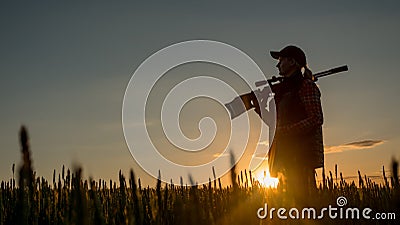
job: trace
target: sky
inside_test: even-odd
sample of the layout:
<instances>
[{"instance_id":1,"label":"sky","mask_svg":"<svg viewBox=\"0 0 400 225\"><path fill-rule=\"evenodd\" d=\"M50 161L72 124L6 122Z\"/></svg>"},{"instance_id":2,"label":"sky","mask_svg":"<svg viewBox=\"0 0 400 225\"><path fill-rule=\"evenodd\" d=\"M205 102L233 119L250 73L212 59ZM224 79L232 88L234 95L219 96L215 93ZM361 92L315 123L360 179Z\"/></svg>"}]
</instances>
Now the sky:
<instances>
[{"instance_id":1,"label":"sky","mask_svg":"<svg viewBox=\"0 0 400 225\"><path fill-rule=\"evenodd\" d=\"M125 91L133 74L146 59L158 51L173 44L193 40L213 40L231 45L247 54L260 68L267 77L277 74L276 63L269 55L269 50L279 50L290 43L299 46L306 52L309 67L315 72L346 64L350 67L348 72L320 79L317 83L322 93L322 102L324 117L325 168L332 171L336 163L345 177L356 176L358 171L373 177L382 173L382 165L389 170L392 157L400 159L400 118L400 107L397 100L400 95L398 70L400 29L400 4L396 1L332 1L328 2L306 1L302 3L258 1L252 2L188 2L127 2L94 1L85 3L44 1L38 2L23 2L1 1L0 6L0 122L0 180L9 180L12 176L12 164L20 165L21 157L18 139L18 131L22 123L28 127L34 167L38 175L50 179L54 169L59 173L63 165L70 167L82 165L85 177L91 176L97 179L116 179L120 169L127 174L131 167L143 181L151 185L154 181L137 165L126 144L122 127L122 108ZM198 67L193 65L198 73L217 73L222 69L205 65ZM183 76L184 72L175 71L175 76ZM247 164L239 162L239 168L244 169ZM255 119L255 114L249 111L249 117ZM179 157L179 152L170 155Z\"/></svg>"}]
</instances>

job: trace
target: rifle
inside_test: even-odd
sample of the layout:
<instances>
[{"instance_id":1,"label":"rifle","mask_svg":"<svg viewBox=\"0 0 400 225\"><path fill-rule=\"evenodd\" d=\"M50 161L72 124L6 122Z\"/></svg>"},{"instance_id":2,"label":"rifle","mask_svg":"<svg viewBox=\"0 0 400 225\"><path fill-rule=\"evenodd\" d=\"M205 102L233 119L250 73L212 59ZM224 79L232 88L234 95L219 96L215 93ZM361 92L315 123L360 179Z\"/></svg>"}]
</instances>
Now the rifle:
<instances>
[{"instance_id":1,"label":"rifle","mask_svg":"<svg viewBox=\"0 0 400 225\"><path fill-rule=\"evenodd\" d=\"M269 99L273 98L273 91L271 92L273 89L273 86L278 84L284 80L284 77L278 77L274 76L270 79L261 81L254 82L256 87L260 87L268 84L268 86L263 88L262 90L258 89L249 93L244 94L237 97L230 102L224 105L230 113L232 119L233 119L245 112L253 108L260 114L260 103L257 99L264 100L264 106L269 100L263 98L267 97ZM318 81L319 78L334 74L341 72L348 71L348 65L338 67L334 68L314 74L311 79L315 82Z\"/></svg>"}]
</instances>

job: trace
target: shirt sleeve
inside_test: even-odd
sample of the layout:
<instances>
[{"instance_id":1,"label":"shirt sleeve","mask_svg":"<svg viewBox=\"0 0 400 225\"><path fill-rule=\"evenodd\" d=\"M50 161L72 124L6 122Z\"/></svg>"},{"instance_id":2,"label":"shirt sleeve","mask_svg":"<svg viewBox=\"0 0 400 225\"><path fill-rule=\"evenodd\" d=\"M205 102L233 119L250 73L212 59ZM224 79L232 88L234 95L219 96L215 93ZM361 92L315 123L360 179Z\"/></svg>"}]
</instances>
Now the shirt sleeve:
<instances>
[{"instance_id":1,"label":"shirt sleeve","mask_svg":"<svg viewBox=\"0 0 400 225\"><path fill-rule=\"evenodd\" d=\"M323 124L323 115L320 98L321 94L316 84L312 81L306 80L299 91L299 96L301 101L304 106L306 114L306 118L296 123L284 126L277 126L277 133L283 136L299 134L307 132L320 126Z\"/></svg>"}]
</instances>

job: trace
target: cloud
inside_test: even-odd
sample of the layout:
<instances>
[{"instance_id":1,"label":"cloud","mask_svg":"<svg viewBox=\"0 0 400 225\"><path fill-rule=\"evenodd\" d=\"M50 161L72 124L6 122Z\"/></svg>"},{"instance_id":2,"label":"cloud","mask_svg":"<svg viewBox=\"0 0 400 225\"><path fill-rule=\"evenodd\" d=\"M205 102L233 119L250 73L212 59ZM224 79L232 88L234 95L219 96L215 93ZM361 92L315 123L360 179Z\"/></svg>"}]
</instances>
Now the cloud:
<instances>
[{"instance_id":1,"label":"cloud","mask_svg":"<svg viewBox=\"0 0 400 225\"><path fill-rule=\"evenodd\" d=\"M334 146L326 146L324 147L325 151L325 153L334 153L347 151L354 150L367 149L372 148L379 145L383 144L386 141L382 140L364 140L362 141L358 141L340 145Z\"/></svg>"},{"instance_id":2,"label":"cloud","mask_svg":"<svg viewBox=\"0 0 400 225\"><path fill-rule=\"evenodd\" d=\"M217 153L213 154L213 156L214 158L225 157L229 156L229 153Z\"/></svg>"},{"instance_id":3,"label":"cloud","mask_svg":"<svg viewBox=\"0 0 400 225\"><path fill-rule=\"evenodd\" d=\"M261 145L266 146L268 147L269 145L269 141L260 141L262 142L258 142L257 145Z\"/></svg>"},{"instance_id":4,"label":"cloud","mask_svg":"<svg viewBox=\"0 0 400 225\"><path fill-rule=\"evenodd\" d=\"M265 160L269 157L266 156L268 156L268 152L262 152L264 153L259 153L251 155L254 157L252 158L255 158Z\"/></svg>"},{"instance_id":5,"label":"cloud","mask_svg":"<svg viewBox=\"0 0 400 225\"><path fill-rule=\"evenodd\" d=\"M251 155L253 158L265 160L269 157L267 157L268 153L269 152L262 152L260 153L253 154ZM230 154L228 153L217 153L213 154L214 159L215 158L224 157L230 156Z\"/></svg>"},{"instance_id":6,"label":"cloud","mask_svg":"<svg viewBox=\"0 0 400 225\"><path fill-rule=\"evenodd\" d=\"M340 145L332 146L324 146L324 150L326 154L348 151L366 149L372 148L382 144L386 141L382 140L361 140L363 141L358 141ZM254 158L266 160L267 158L267 152L260 152L252 155ZM217 153L212 155L214 156L212 157L216 158L229 156L229 153ZM258 145L264 145L268 146L268 142L266 141L262 141L264 142L259 142Z\"/></svg>"}]
</instances>

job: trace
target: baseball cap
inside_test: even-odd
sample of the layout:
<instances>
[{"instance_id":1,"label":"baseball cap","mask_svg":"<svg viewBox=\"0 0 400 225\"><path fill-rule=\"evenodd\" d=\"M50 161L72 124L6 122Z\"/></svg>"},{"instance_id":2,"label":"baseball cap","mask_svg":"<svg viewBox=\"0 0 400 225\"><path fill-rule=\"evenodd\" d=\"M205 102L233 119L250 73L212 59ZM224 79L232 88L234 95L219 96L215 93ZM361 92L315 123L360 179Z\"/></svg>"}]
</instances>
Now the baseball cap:
<instances>
[{"instance_id":1,"label":"baseball cap","mask_svg":"<svg viewBox=\"0 0 400 225\"><path fill-rule=\"evenodd\" d=\"M305 53L298 47L297 46L289 45L279 51L270 51L271 56L275 59L279 59L279 57L286 57L293 58L299 65L304 67L307 64L306 59Z\"/></svg>"}]
</instances>

